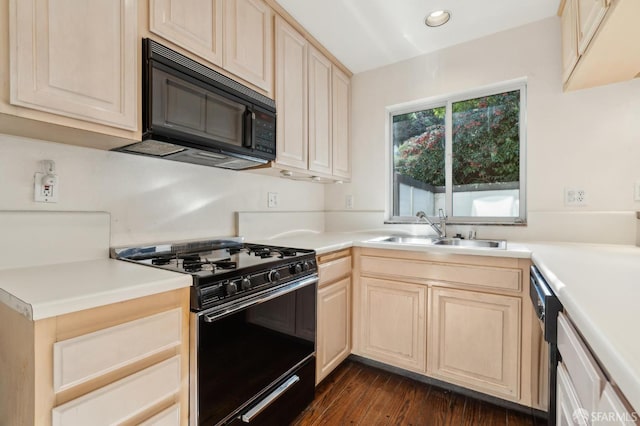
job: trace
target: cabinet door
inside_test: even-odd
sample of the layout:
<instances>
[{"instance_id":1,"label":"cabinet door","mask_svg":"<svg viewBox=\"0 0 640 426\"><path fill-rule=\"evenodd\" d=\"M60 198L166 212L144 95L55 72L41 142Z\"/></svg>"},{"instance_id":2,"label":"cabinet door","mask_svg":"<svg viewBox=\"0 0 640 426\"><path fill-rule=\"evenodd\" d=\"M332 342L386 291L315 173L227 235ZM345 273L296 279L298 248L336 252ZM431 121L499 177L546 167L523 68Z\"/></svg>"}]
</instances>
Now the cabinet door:
<instances>
[{"instance_id":1,"label":"cabinet door","mask_svg":"<svg viewBox=\"0 0 640 426\"><path fill-rule=\"evenodd\" d=\"M362 316L360 321L361 329L362 352L364 356L402 368L420 372L425 372L426 346L426 308L427 286L361 277L362 291Z\"/></svg>"},{"instance_id":2,"label":"cabinet door","mask_svg":"<svg viewBox=\"0 0 640 426\"><path fill-rule=\"evenodd\" d=\"M10 87L10 100L12 104L115 127L132 130L137 130L138 73L137 2L129 0L99 0L82 2L65 0L10 0L10 48L11 54Z\"/></svg>"},{"instance_id":3,"label":"cabinet door","mask_svg":"<svg viewBox=\"0 0 640 426\"><path fill-rule=\"evenodd\" d=\"M310 46L309 51L309 161L308 167L310 171L332 175L332 106L331 97L332 87L331 83L332 69L332 64L321 52Z\"/></svg>"},{"instance_id":4,"label":"cabinet door","mask_svg":"<svg viewBox=\"0 0 640 426\"><path fill-rule=\"evenodd\" d=\"M578 42L578 52L580 55L584 53L589 43L593 37L598 27L602 21L607 11L607 0L578 0L577 6L578 8L579 35Z\"/></svg>"},{"instance_id":5,"label":"cabinet door","mask_svg":"<svg viewBox=\"0 0 640 426\"><path fill-rule=\"evenodd\" d=\"M520 362L521 298L433 287L431 297L429 371L434 377L469 388L493 395L517 401L520 396Z\"/></svg>"},{"instance_id":6,"label":"cabinet door","mask_svg":"<svg viewBox=\"0 0 640 426\"><path fill-rule=\"evenodd\" d=\"M307 42L301 35L281 18L277 17L275 21L276 31L276 102L279 118L277 122L277 164L303 169L307 169L308 124L307 109Z\"/></svg>"},{"instance_id":7,"label":"cabinet door","mask_svg":"<svg viewBox=\"0 0 640 426\"><path fill-rule=\"evenodd\" d=\"M562 66L563 72L562 76L563 82L566 82L570 76L578 60L578 34L577 9L576 0L566 0L561 17L562 43Z\"/></svg>"},{"instance_id":8,"label":"cabinet door","mask_svg":"<svg viewBox=\"0 0 640 426\"><path fill-rule=\"evenodd\" d=\"M318 327L317 334L317 353L316 384L324 378L350 354L351 348L351 281L349 277L332 284L328 285L318 290L317 305L318 305L317 316Z\"/></svg>"},{"instance_id":9,"label":"cabinet door","mask_svg":"<svg viewBox=\"0 0 640 426\"><path fill-rule=\"evenodd\" d=\"M222 0L151 0L149 13L150 17L150 31L217 65L222 66Z\"/></svg>"},{"instance_id":10,"label":"cabinet door","mask_svg":"<svg viewBox=\"0 0 640 426\"><path fill-rule=\"evenodd\" d=\"M224 14L223 67L229 71L271 94L273 84L272 79L273 54L272 11L262 0L224 0Z\"/></svg>"},{"instance_id":11,"label":"cabinet door","mask_svg":"<svg viewBox=\"0 0 640 426\"><path fill-rule=\"evenodd\" d=\"M332 66L332 113L333 155L333 176L343 178L350 179L351 175L350 144L350 80L348 76L341 71L336 66Z\"/></svg>"}]
</instances>

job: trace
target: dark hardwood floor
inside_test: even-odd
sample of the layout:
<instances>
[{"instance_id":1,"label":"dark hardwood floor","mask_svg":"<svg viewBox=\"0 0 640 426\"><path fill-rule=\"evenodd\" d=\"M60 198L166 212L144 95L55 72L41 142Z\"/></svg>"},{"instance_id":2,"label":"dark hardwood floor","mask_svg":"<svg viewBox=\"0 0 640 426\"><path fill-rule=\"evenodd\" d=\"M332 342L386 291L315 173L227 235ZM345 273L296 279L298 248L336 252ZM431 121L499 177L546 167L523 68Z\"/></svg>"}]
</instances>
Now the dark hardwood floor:
<instances>
[{"instance_id":1,"label":"dark hardwood floor","mask_svg":"<svg viewBox=\"0 0 640 426\"><path fill-rule=\"evenodd\" d=\"M391 373L353 361L347 360L339 367L316 388L316 397L310 406L292 424L297 426L308 425L404 425L408 426L453 425L503 425L518 426L523 425L542 426L541 420L525 414L490 404L408 378Z\"/></svg>"}]
</instances>

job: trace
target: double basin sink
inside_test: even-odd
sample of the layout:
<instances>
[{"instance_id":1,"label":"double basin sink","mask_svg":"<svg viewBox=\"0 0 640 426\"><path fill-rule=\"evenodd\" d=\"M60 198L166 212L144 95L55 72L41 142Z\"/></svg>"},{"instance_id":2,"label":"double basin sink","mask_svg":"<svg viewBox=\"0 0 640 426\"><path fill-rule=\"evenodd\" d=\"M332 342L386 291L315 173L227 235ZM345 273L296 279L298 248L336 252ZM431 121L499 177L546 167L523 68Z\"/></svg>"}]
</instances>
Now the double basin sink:
<instances>
[{"instance_id":1,"label":"double basin sink","mask_svg":"<svg viewBox=\"0 0 640 426\"><path fill-rule=\"evenodd\" d=\"M415 236L390 236L371 240L368 242L402 244L413 245L436 246L459 247L470 248L493 249L506 249L506 240L463 239L459 238L439 238Z\"/></svg>"}]
</instances>

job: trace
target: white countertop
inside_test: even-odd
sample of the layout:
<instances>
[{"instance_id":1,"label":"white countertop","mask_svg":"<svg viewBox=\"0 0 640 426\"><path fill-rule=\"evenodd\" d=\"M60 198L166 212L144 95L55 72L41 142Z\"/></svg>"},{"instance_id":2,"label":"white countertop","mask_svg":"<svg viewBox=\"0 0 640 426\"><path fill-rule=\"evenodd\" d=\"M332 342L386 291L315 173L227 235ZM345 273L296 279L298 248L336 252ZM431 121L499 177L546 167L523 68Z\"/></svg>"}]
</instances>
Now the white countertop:
<instances>
[{"instance_id":1,"label":"white countertop","mask_svg":"<svg viewBox=\"0 0 640 426\"><path fill-rule=\"evenodd\" d=\"M560 300L570 317L610 376L634 408L640 412L640 339L637 328L640 324L640 248L634 246L560 243L538 244L526 244L531 249L533 261L539 268Z\"/></svg>"},{"instance_id":2,"label":"white countertop","mask_svg":"<svg viewBox=\"0 0 640 426\"><path fill-rule=\"evenodd\" d=\"M112 259L99 259L78 262L0 270L0 302L7 304L30 319L36 320L132 299L190 286L192 282L191 276Z\"/></svg>"},{"instance_id":3,"label":"white countertop","mask_svg":"<svg viewBox=\"0 0 640 426\"><path fill-rule=\"evenodd\" d=\"M441 246L414 244L404 244L380 242L375 240L391 234L382 232L360 232L328 233L300 232L267 240L247 240L252 243L271 244L306 249L314 249L318 255L338 250L353 247L365 247L398 250L441 252L487 256L531 258L531 252L524 244L508 242L506 249L491 249Z\"/></svg>"}]
</instances>

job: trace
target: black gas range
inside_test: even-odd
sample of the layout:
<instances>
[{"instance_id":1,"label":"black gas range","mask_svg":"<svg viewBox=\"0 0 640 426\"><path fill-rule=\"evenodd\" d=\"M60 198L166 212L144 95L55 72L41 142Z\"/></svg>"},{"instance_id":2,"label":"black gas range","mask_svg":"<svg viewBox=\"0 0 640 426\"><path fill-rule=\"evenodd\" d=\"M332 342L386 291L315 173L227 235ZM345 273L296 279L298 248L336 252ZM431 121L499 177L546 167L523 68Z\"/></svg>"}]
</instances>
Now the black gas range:
<instances>
[{"instance_id":1,"label":"black gas range","mask_svg":"<svg viewBox=\"0 0 640 426\"><path fill-rule=\"evenodd\" d=\"M237 300L282 284L316 274L315 252L311 250L259 244L245 243L241 237L205 240L112 249L112 257L155 267L193 275L193 286L191 290L191 311L199 311Z\"/></svg>"},{"instance_id":2,"label":"black gas range","mask_svg":"<svg viewBox=\"0 0 640 426\"><path fill-rule=\"evenodd\" d=\"M260 425L287 425L314 399L315 386L316 307L318 276L314 250L245 243L241 237L111 249L112 257L148 266L192 275L190 327L190 425L227 425L248 423Z\"/></svg>"}]
</instances>

